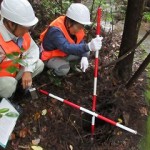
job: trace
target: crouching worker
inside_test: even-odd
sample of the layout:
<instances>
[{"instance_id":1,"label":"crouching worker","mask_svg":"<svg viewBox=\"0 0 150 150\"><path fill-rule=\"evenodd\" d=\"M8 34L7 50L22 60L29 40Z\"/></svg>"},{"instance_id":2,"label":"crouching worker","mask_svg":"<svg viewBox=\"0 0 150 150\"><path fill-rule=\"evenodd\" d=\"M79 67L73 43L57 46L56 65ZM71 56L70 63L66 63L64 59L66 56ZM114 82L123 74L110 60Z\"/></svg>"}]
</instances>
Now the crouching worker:
<instances>
[{"instance_id":1,"label":"crouching worker","mask_svg":"<svg viewBox=\"0 0 150 150\"><path fill-rule=\"evenodd\" d=\"M70 62L79 60L82 71L85 72L88 67L89 63L88 62L88 57L90 53L90 51L96 51L101 49L102 44L101 39L102 41L102 37L98 37L93 39L88 43L85 43L84 38L85 33L84 32L84 25L89 25L91 24L90 19L90 14L88 8L84 5L80 3L75 3L71 4L67 11L66 16L61 16L59 17L51 23L47 29L41 33L40 38L41 42L41 58L44 62L46 66L47 67L54 71L55 74L59 76L66 76L70 69Z\"/></svg>"},{"instance_id":2,"label":"crouching worker","mask_svg":"<svg viewBox=\"0 0 150 150\"><path fill-rule=\"evenodd\" d=\"M1 4L1 16L2 18L0 24L0 97L3 98L7 98L11 97L14 92L15 92L18 80L22 79L21 80L22 85L24 89L29 88L32 84L32 78L38 74L42 71L44 66L43 62L39 59L39 49L31 37L29 33L29 31L36 23L37 25L38 20L34 13L33 9L29 2L26 0L4 0Z\"/></svg>"}]
</instances>

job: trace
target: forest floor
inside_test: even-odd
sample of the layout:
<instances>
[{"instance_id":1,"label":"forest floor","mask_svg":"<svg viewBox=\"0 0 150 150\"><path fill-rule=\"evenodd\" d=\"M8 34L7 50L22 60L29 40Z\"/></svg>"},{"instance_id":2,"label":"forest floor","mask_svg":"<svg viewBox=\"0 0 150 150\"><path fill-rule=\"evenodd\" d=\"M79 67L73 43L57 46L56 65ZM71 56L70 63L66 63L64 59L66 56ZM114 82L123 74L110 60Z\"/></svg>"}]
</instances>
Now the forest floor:
<instances>
[{"instance_id":1,"label":"forest floor","mask_svg":"<svg viewBox=\"0 0 150 150\"><path fill-rule=\"evenodd\" d=\"M91 126L91 116L84 113L54 99L46 96L40 93L38 93L39 98L34 100L29 96L19 96L19 103L23 108L23 112L20 116L13 132L11 136L6 150L31 150L33 145L38 145L44 149L42 150L139 150L139 144L142 138L141 136L133 134L111 125L103 121L96 119L96 128L93 142L91 139L91 134L90 130ZM148 106L145 101L144 92L146 85L146 77L145 72L130 89L126 89L124 85L116 83L112 76L112 71L113 67L106 68L102 70L101 66L108 63L117 58L117 55L120 43L120 36L114 33L112 39L109 35L104 36L104 42L102 50L100 53L100 60L98 76L97 99L97 103L96 112L104 116L131 128L142 134L146 133L146 121L148 113ZM68 76L60 79L56 77L54 82L53 77L48 75L46 69L34 79L33 83L36 88L45 90L51 93L88 109L91 110L92 108L93 81L94 63L94 54L91 54L90 61L90 66L86 73L72 71ZM142 60L136 62L133 69L136 70ZM142 55L140 52L138 55Z\"/></svg>"}]
</instances>

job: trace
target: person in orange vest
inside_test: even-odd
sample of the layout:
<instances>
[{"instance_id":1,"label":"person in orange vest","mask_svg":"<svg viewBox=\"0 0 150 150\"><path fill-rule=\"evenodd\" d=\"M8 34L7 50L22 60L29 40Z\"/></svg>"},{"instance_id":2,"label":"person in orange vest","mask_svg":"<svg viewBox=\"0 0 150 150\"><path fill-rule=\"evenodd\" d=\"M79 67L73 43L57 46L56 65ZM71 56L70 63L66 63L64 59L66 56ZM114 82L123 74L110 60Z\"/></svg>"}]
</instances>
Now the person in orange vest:
<instances>
[{"instance_id":1,"label":"person in orange vest","mask_svg":"<svg viewBox=\"0 0 150 150\"><path fill-rule=\"evenodd\" d=\"M55 74L59 76L66 76L70 69L70 62L79 60L80 62L80 66L83 72L85 72L88 67L89 64L88 59L90 52L91 51L96 51L101 49L102 43L102 37L97 37L93 39L88 43L87 44L84 40L85 33L84 32L84 25L91 25L90 17L90 13L87 7L84 5L80 3L72 3L68 9L67 12L65 16L61 16L59 17L51 23L50 23L49 27L42 32L40 36L41 44L41 58L49 69L54 71Z\"/></svg>"},{"instance_id":2,"label":"person in orange vest","mask_svg":"<svg viewBox=\"0 0 150 150\"><path fill-rule=\"evenodd\" d=\"M1 4L1 18L2 16L0 23L0 98L10 98L15 91L18 82L21 78L21 83L24 89L25 89L29 88L32 84L32 78L38 74L42 71L44 67L44 63L39 59L39 49L31 37L29 31L33 26L37 24L38 20L38 18L36 17L32 7L28 0L4 0Z\"/></svg>"}]
</instances>

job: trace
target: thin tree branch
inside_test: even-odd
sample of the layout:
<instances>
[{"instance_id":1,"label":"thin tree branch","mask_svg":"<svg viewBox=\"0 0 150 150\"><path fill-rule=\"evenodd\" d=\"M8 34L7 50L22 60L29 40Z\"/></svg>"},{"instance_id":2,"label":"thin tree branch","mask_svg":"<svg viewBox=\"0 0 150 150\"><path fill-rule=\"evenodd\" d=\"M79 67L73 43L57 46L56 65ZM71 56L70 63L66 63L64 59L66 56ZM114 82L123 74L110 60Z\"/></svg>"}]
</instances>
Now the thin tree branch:
<instances>
[{"instance_id":1,"label":"thin tree branch","mask_svg":"<svg viewBox=\"0 0 150 150\"><path fill-rule=\"evenodd\" d=\"M101 67L104 68L105 68L115 64L119 62L134 52L137 47L149 36L150 32L150 30L148 31L147 31L143 38L135 45L136 46L131 49L126 53L117 59L118 60L113 61L110 63L103 66Z\"/></svg>"},{"instance_id":2,"label":"thin tree branch","mask_svg":"<svg viewBox=\"0 0 150 150\"><path fill-rule=\"evenodd\" d=\"M134 82L138 79L142 72L143 72L150 62L150 54L148 54L148 55L138 69L127 83L126 86L127 89L131 87Z\"/></svg>"}]
</instances>

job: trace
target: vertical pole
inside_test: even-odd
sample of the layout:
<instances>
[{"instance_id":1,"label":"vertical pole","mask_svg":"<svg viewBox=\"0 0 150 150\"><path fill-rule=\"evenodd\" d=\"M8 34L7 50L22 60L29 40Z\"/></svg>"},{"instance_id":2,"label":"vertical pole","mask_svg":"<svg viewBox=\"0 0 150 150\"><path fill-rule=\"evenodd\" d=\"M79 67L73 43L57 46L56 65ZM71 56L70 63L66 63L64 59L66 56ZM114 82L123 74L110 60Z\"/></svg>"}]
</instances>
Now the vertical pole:
<instances>
[{"instance_id":1,"label":"vertical pole","mask_svg":"<svg viewBox=\"0 0 150 150\"><path fill-rule=\"evenodd\" d=\"M98 61L99 51L100 50L96 51L95 56L95 62L94 77L94 83L93 98L93 102L92 111L96 112L95 111L96 107L97 95L97 83L98 69L99 59ZM102 11L100 7L99 7L97 11L97 23L96 36L99 37L100 33L100 23L101 15ZM91 132L91 136L92 134L91 138L93 141L93 138L95 130L95 116L92 117Z\"/></svg>"}]
</instances>

